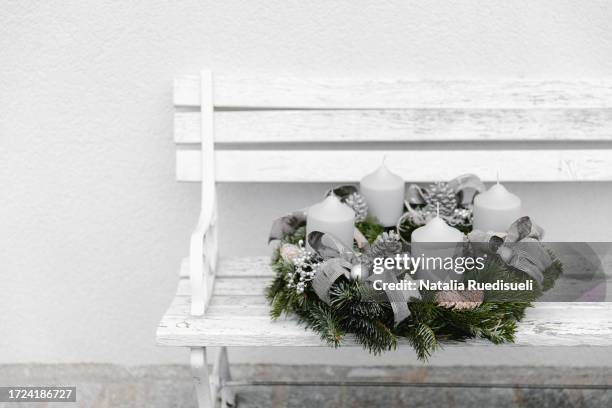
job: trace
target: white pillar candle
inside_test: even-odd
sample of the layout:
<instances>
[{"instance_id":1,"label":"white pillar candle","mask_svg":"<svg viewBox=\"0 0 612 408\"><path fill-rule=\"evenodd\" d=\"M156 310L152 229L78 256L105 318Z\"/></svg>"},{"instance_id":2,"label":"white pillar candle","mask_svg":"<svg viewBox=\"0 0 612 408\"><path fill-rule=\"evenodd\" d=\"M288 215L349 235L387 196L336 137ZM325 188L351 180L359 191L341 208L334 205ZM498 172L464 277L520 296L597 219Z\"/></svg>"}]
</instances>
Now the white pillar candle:
<instances>
[{"instance_id":1,"label":"white pillar candle","mask_svg":"<svg viewBox=\"0 0 612 408\"><path fill-rule=\"evenodd\" d=\"M463 241L464 235L462 232L446 224L444 220L438 216L436 216L428 221L425 225L414 230L411 235L411 243L428 243L432 242L437 243L455 243Z\"/></svg>"},{"instance_id":2,"label":"white pillar candle","mask_svg":"<svg viewBox=\"0 0 612 408\"><path fill-rule=\"evenodd\" d=\"M521 199L517 196L511 193L502 185L498 182L485 192L476 195L474 199L473 216L473 229L487 232L506 232L510 225L521 216Z\"/></svg>"},{"instance_id":3,"label":"white pillar candle","mask_svg":"<svg viewBox=\"0 0 612 408\"><path fill-rule=\"evenodd\" d=\"M377 170L363 178L360 183L360 193L364 196L368 206L368 214L373 216L385 227L395 226L403 212L405 191L405 182L401 177L391 172L383 163Z\"/></svg>"},{"instance_id":4,"label":"white pillar candle","mask_svg":"<svg viewBox=\"0 0 612 408\"><path fill-rule=\"evenodd\" d=\"M341 203L337 196L332 194L327 197L321 202L310 207L307 212L306 228L307 232L318 231L332 235L348 248L353 248L353 243L355 215L353 210L345 204Z\"/></svg>"},{"instance_id":5,"label":"white pillar candle","mask_svg":"<svg viewBox=\"0 0 612 408\"><path fill-rule=\"evenodd\" d=\"M463 242L464 238L464 234L458 230L450 226L438 215L428 221L425 225L414 230L411 235L411 256L414 258L422 256L425 258L436 258L444 259L447 257L453 257L458 244ZM416 272L416 278L434 282L438 281L443 282L448 281L451 277L451 271L435 268L430 269L422 267Z\"/></svg>"}]
</instances>

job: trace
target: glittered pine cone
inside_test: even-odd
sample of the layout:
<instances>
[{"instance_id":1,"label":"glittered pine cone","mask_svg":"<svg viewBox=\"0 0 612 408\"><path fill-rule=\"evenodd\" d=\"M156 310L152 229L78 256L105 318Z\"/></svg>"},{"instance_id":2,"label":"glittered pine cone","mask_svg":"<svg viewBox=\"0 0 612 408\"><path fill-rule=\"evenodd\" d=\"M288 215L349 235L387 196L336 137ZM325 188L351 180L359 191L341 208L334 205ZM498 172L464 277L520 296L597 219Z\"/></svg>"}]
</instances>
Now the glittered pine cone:
<instances>
[{"instance_id":1,"label":"glittered pine cone","mask_svg":"<svg viewBox=\"0 0 612 408\"><path fill-rule=\"evenodd\" d=\"M456 194L453 188L446 182L437 182L432 184L427 188L423 190L423 198L426 202L425 211L436 214L439 203L440 216L448 216L452 215L458 205Z\"/></svg>"},{"instance_id":2,"label":"glittered pine cone","mask_svg":"<svg viewBox=\"0 0 612 408\"><path fill-rule=\"evenodd\" d=\"M473 309L479 306L484 301L484 292L479 290L468 290L460 291L450 290L448 291L440 291L435 294L435 300L437 304L443 307L450 308L457 310Z\"/></svg>"},{"instance_id":3,"label":"glittered pine cone","mask_svg":"<svg viewBox=\"0 0 612 408\"><path fill-rule=\"evenodd\" d=\"M368 214L368 206L364 196L356 192L351 194L345 198L344 203L354 210L355 214L355 222L361 222L365 220Z\"/></svg>"}]
</instances>

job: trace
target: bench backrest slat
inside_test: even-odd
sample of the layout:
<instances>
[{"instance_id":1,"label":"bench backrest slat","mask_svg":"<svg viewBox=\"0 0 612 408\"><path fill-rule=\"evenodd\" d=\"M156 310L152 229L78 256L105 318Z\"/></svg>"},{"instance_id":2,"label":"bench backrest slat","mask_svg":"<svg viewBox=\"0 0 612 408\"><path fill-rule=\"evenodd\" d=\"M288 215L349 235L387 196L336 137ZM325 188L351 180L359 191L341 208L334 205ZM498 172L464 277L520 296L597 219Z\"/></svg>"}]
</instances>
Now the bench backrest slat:
<instances>
[{"instance_id":1,"label":"bench backrest slat","mask_svg":"<svg viewBox=\"0 0 612 408\"><path fill-rule=\"evenodd\" d=\"M451 110L414 109L410 110L281 110L215 111L214 133L216 143L349 142L360 142L471 141L511 141L515 140L530 141L612 141L612 109L575 109L475 110ZM176 112L174 120L175 142L180 144L199 143L201 135L199 112Z\"/></svg>"},{"instance_id":2,"label":"bench backrest slat","mask_svg":"<svg viewBox=\"0 0 612 408\"><path fill-rule=\"evenodd\" d=\"M174 101L176 106L174 138L179 147L177 154L177 179L184 181L202 180L201 153L202 128L199 108L202 92L212 92L214 106L213 127L207 125L215 144L215 180L222 182L332 182L355 181L378 166L385 154L389 166L408 181L430 181L447 179L466 172L473 172L490 181L500 172L504 181L612 181L612 81L428 81L369 79L310 79L282 77L243 77L214 75L212 90L202 90L199 76L180 77L175 80Z\"/></svg>"},{"instance_id":3,"label":"bench backrest slat","mask_svg":"<svg viewBox=\"0 0 612 408\"><path fill-rule=\"evenodd\" d=\"M464 80L425 80L391 79L270 77L271 76L244 77L215 74L213 87L214 105L221 108L340 109L405 109L409 108L458 109L518 109L541 108L612 108L612 81L606 80L559 81L515 80L486 81ZM174 105L179 106L189 106L196 107L200 105L199 76L186 76L175 79Z\"/></svg>"}]
</instances>

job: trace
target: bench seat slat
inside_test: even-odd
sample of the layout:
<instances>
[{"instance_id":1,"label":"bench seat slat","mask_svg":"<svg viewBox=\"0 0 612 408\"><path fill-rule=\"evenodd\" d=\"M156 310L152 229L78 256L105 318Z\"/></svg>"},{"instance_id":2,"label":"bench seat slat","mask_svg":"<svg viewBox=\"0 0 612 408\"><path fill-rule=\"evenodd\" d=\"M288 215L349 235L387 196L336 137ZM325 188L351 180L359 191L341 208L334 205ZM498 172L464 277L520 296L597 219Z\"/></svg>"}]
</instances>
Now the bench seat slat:
<instances>
[{"instance_id":1,"label":"bench seat slat","mask_svg":"<svg viewBox=\"0 0 612 408\"><path fill-rule=\"evenodd\" d=\"M228 316L245 317L264 317L269 318L269 308L268 303L264 296L228 295L215 295L211 300L206 313L206 318L215 317L227 318ZM166 316L184 316L189 315L191 300L190 296L183 296L177 295L174 299L166 313Z\"/></svg>"},{"instance_id":2,"label":"bench seat slat","mask_svg":"<svg viewBox=\"0 0 612 408\"><path fill-rule=\"evenodd\" d=\"M474 141L612 141L612 109L540 109L518 110L472 109L465 110L453 109L438 110L426 109L405 110L323 110L219 111L214 113L214 130L216 143L347 142L409 142ZM174 119L175 142L180 144L201 143L200 113L196 112L176 112Z\"/></svg>"},{"instance_id":3,"label":"bench seat slat","mask_svg":"<svg viewBox=\"0 0 612 408\"><path fill-rule=\"evenodd\" d=\"M270 261L268 257L262 256L246 256L244 257L222 258L219 261L217 277L258 277L265 276L269 277L274 276L274 272L269 267ZM180 276L182 278L189 277L189 258L184 258L181 263Z\"/></svg>"},{"instance_id":4,"label":"bench seat slat","mask_svg":"<svg viewBox=\"0 0 612 408\"><path fill-rule=\"evenodd\" d=\"M258 312L258 316L215 315L196 318L185 315L166 315L159 324L157 338L159 345L180 346L323 346L318 335L305 329L293 320L283 318L274 322ZM612 346L612 324L609 317L612 312L612 303L598 303L596 304L563 304L559 306L552 304L540 304L536 307L528 310L525 319L520 323L515 346L570 346L585 345ZM489 344L480 341L471 341L460 344L466 345ZM345 345L356 344L349 338Z\"/></svg>"},{"instance_id":5,"label":"bench seat slat","mask_svg":"<svg viewBox=\"0 0 612 408\"><path fill-rule=\"evenodd\" d=\"M222 277L217 277L215 280L215 295L220 296L240 296L263 295L265 289L269 284L272 278L273 277L238 277L234 278ZM191 291L188 279L181 279L178 284L177 295L182 295L189 296Z\"/></svg>"},{"instance_id":6,"label":"bench seat slat","mask_svg":"<svg viewBox=\"0 0 612 408\"><path fill-rule=\"evenodd\" d=\"M416 182L448 180L462 173L476 173L485 181L494 181L500 169L504 181L612 181L612 149L551 150L543 149L519 149L515 150L455 150L451 151L433 150L288 150L217 150L215 154L216 166L216 180L222 182L355 182L365 174L378 166L385 155L388 167L408 181ZM201 156L199 150L178 150L177 155L177 179L183 181L201 181Z\"/></svg>"},{"instance_id":7,"label":"bench seat slat","mask_svg":"<svg viewBox=\"0 0 612 408\"><path fill-rule=\"evenodd\" d=\"M157 333L158 343L164 345L183 346L322 346L318 336L299 325L293 320L284 318L274 322L269 319L269 307L263 291L274 276L268 265L269 257L221 258L212 297L205 315L201 317L190 316L189 281L182 270L176 296L159 325ZM516 345L556 346L563 345L612 345L612 303L540 303L534 308L528 309L526 318L520 323ZM557 284L561 290L572 287L575 277L563 277ZM462 345L489 344L482 341L468 341ZM349 336L346 345L355 345ZM607 288L612 289L611 281L607 280ZM251 268L244 267L251 264Z\"/></svg>"}]
</instances>

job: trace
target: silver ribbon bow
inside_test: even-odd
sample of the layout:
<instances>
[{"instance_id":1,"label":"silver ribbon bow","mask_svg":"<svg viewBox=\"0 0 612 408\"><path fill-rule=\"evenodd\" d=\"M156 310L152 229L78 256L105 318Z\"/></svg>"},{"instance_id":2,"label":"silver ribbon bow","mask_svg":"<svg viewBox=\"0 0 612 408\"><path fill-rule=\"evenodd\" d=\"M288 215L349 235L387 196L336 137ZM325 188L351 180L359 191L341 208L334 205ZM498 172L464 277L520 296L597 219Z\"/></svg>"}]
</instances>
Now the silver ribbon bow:
<instances>
[{"instance_id":1,"label":"silver ribbon bow","mask_svg":"<svg viewBox=\"0 0 612 408\"><path fill-rule=\"evenodd\" d=\"M496 235L493 233L488 233L478 230L471 231L468 235L468 240L473 243L488 243L489 250L498 254L505 263L525 273L535 280L541 286L544 279L543 271L552 265L553 260L547 248L543 245L541 241L544 231L541 227L531 221L529 217L525 216L520 218L513 222L506 232L505 236Z\"/></svg>"},{"instance_id":2,"label":"silver ribbon bow","mask_svg":"<svg viewBox=\"0 0 612 408\"><path fill-rule=\"evenodd\" d=\"M312 285L318 297L326 303L330 302L329 291L334 282L343 275L349 278L351 269L360 264L360 256L351 249L345 247L341 242L331 235L317 231L308 233L307 240L309 245L323 260L317 269L315 276L312 281ZM398 324L410 315L408 304L411 297L420 297L418 291L396 290L385 290L385 295L391 306L394 314L394 323ZM384 283L399 283L398 278L406 271L392 270L386 270L383 274L369 276L366 280L371 286L376 279ZM384 301L372 287L368 300L372 301Z\"/></svg>"}]
</instances>

